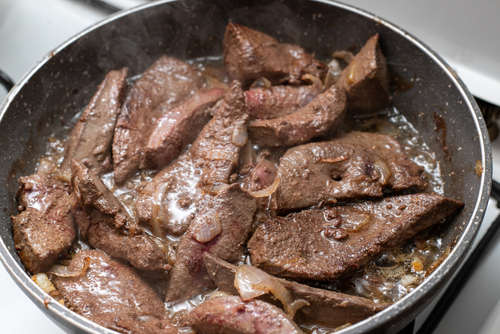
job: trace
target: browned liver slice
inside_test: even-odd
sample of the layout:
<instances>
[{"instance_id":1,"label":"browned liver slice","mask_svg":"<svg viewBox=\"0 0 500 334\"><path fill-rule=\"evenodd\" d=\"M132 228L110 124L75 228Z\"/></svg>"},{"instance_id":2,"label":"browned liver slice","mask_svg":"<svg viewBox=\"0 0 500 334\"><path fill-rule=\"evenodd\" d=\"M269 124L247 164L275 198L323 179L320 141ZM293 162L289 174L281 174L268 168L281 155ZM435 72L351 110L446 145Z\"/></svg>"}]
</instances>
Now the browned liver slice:
<instances>
[{"instance_id":1,"label":"browned liver slice","mask_svg":"<svg viewBox=\"0 0 500 334\"><path fill-rule=\"evenodd\" d=\"M53 176L38 174L20 178L20 187L18 195L20 213L12 218L13 235L15 246L24 265L32 273L44 272L53 265L60 256L65 254L76 237L76 233L71 212L75 202L69 193L68 187Z\"/></svg>"},{"instance_id":2,"label":"browned liver slice","mask_svg":"<svg viewBox=\"0 0 500 334\"><path fill-rule=\"evenodd\" d=\"M138 229L136 220L131 217L124 206L104 184L100 178L96 173L79 161L73 160L71 165L72 177L72 184L76 195L82 206L91 210L93 209L108 217L114 228L128 230L132 233Z\"/></svg>"},{"instance_id":3,"label":"browned liver slice","mask_svg":"<svg viewBox=\"0 0 500 334\"><path fill-rule=\"evenodd\" d=\"M89 227L87 241L92 247L103 250L108 254L115 258L128 262L133 267L146 274L160 276L167 273L170 268L167 259L164 241L144 233L133 235L127 235L110 227L108 222L105 222L106 218L97 219L92 215L92 222Z\"/></svg>"},{"instance_id":4,"label":"browned liver slice","mask_svg":"<svg viewBox=\"0 0 500 334\"><path fill-rule=\"evenodd\" d=\"M109 72L99 87L72 130L66 143L64 160L61 169L68 179L70 178L71 160L75 159L83 162L97 174L106 172L112 169L111 162L111 146L116 120L120 110L125 93L126 87L127 68L122 69Z\"/></svg>"},{"instance_id":5,"label":"browned liver slice","mask_svg":"<svg viewBox=\"0 0 500 334\"><path fill-rule=\"evenodd\" d=\"M268 88L255 88L245 91L245 99L249 112L250 119L270 119L283 116L294 112L298 109L306 105L316 96L322 92L322 84L310 84L312 85L290 86L284 85L272 86Z\"/></svg>"},{"instance_id":6,"label":"browned liver slice","mask_svg":"<svg viewBox=\"0 0 500 334\"><path fill-rule=\"evenodd\" d=\"M229 23L226 28L223 44L224 48L224 59L225 67L230 77L240 81L245 85L254 80L264 77L275 83L287 82L295 84L299 83L302 75L309 74L321 78L324 74L326 67L303 49L297 45L280 43L272 37L266 34L235 23Z\"/></svg>"},{"instance_id":7,"label":"browned liver slice","mask_svg":"<svg viewBox=\"0 0 500 334\"><path fill-rule=\"evenodd\" d=\"M239 296L223 296L209 299L194 309L189 315L190 324L198 333L209 334L261 334L265 333L282 334L296 334L303 333L301 329L281 310L277 307L268 303L258 300L254 300L247 302L242 301Z\"/></svg>"},{"instance_id":8,"label":"browned liver slice","mask_svg":"<svg viewBox=\"0 0 500 334\"><path fill-rule=\"evenodd\" d=\"M244 253L244 244L251 233L254 214L256 210L256 203L254 199L242 191L238 184L233 184L209 201L197 214L193 222L181 240L177 249L176 262L172 270L166 295L166 301L179 301L187 299L210 288L213 284L203 264L203 254L208 252L228 261L238 261Z\"/></svg>"},{"instance_id":9,"label":"browned liver slice","mask_svg":"<svg viewBox=\"0 0 500 334\"><path fill-rule=\"evenodd\" d=\"M105 327L121 332L139 334L145 333L150 334L160 333L169 334L174 334L178 331L167 319L163 302L150 286L141 279L133 269L112 259L102 251L96 250L82 250L74 256L69 265L69 270L74 273L84 268L86 262L90 263L88 268L77 277L59 277L51 274L51 280L63 298L66 306L83 316Z\"/></svg>"},{"instance_id":10,"label":"browned liver slice","mask_svg":"<svg viewBox=\"0 0 500 334\"><path fill-rule=\"evenodd\" d=\"M342 72L337 85L346 90L348 101L348 110L371 111L375 111L388 105L389 101L388 75L386 61L384 56L381 51L379 43L379 35L375 34L367 42L346 68Z\"/></svg>"},{"instance_id":11,"label":"browned liver slice","mask_svg":"<svg viewBox=\"0 0 500 334\"><path fill-rule=\"evenodd\" d=\"M179 235L185 232L191 221L198 207L207 193L212 193L212 188L229 184L229 178L236 168L238 164L240 150L246 143L247 110L245 105L243 92L239 83L234 81L222 100L215 107L214 116L204 127L188 151L155 175L152 181L145 184L136 203L136 211L140 221L150 225L152 230L159 234L167 232Z\"/></svg>"},{"instance_id":12,"label":"browned liver slice","mask_svg":"<svg viewBox=\"0 0 500 334\"><path fill-rule=\"evenodd\" d=\"M225 90L218 88L204 89L197 92L192 96L177 106L172 108L166 106L167 110L160 112L162 115L153 128L150 135L145 148L146 154L147 165L156 168L162 168L176 158L184 147L195 139L202 128L210 119L210 109L219 99L223 97Z\"/></svg>"},{"instance_id":13,"label":"browned liver slice","mask_svg":"<svg viewBox=\"0 0 500 334\"><path fill-rule=\"evenodd\" d=\"M366 318L372 315L388 306L387 304L378 304L366 298L340 293L333 291L315 288L302 284L284 279L274 278L280 283L291 293L294 300L303 299L310 304L299 309L296 317L299 321L299 323L318 324L328 327L333 328L349 323L353 324ZM232 294L238 295L238 293L234 286L234 281L235 273L238 267L227 262L208 253L204 254L204 262L208 273L219 290Z\"/></svg>"},{"instance_id":14,"label":"browned liver slice","mask_svg":"<svg viewBox=\"0 0 500 334\"><path fill-rule=\"evenodd\" d=\"M318 95L308 104L296 111L290 114L271 119L258 119L250 122L248 128L252 142L258 145L271 147L286 146L291 146L304 143L314 138L324 135L329 131L335 129L342 119L346 105L346 99L344 91L334 85L324 92Z\"/></svg>"},{"instance_id":15,"label":"browned liver slice","mask_svg":"<svg viewBox=\"0 0 500 334\"><path fill-rule=\"evenodd\" d=\"M399 143L393 138L387 135L363 132L352 132L340 138L325 142L311 143L291 148L280 158L279 174L281 178L280 184L274 198L276 208L283 210L308 207L320 203L334 203L340 200L350 200L369 197L381 197L387 191L397 192L404 190L423 190L427 186L422 174L424 170L414 163L407 157Z\"/></svg>"},{"instance_id":16,"label":"browned liver slice","mask_svg":"<svg viewBox=\"0 0 500 334\"><path fill-rule=\"evenodd\" d=\"M164 275L169 268L167 256L164 250L163 241L145 233L142 229L138 227L135 221L128 213L125 208L112 193L102 182L98 176L82 164L74 160L72 165L73 185L83 210L77 210L74 215L80 230L80 235L86 239L92 247L100 249L113 257L127 262L137 269L149 274Z\"/></svg>"},{"instance_id":17,"label":"browned liver slice","mask_svg":"<svg viewBox=\"0 0 500 334\"><path fill-rule=\"evenodd\" d=\"M180 101L202 86L202 76L188 64L173 57L162 56L144 72L140 79L136 81L127 96L118 117L114 133L112 151L115 182L119 184L124 182L131 175L145 164L144 153L145 142L165 107L157 109L160 104L172 105Z\"/></svg>"},{"instance_id":18,"label":"browned liver slice","mask_svg":"<svg viewBox=\"0 0 500 334\"><path fill-rule=\"evenodd\" d=\"M462 207L464 203L431 193L414 194L387 198L377 201L369 201L348 205L329 208L306 210L283 217L270 218L260 224L248 244L253 264L272 274L288 278L318 280L334 280L343 274L356 270L385 249L402 243L419 232L435 224L439 223Z\"/></svg>"}]
</instances>

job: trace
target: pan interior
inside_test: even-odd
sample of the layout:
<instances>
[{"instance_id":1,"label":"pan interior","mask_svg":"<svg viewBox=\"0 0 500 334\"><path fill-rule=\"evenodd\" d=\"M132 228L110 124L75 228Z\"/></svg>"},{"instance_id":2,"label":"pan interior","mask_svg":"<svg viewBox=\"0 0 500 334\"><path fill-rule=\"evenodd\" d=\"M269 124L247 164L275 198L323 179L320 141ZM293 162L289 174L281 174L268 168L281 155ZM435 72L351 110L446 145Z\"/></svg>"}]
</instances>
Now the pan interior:
<instances>
[{"instance_id":1,"label":"pan interior","mask_svg":"<svg viewBox=\"0 0 500 334\"><path fill-rule=\"evenodd\" d=\"M72 118L88 101L107 71L125 66L129 67L131 76L140 73L160 55L167 54L184 59L220 55L224 30L227 22L234 21L268 33L285 42L297 43L321 58L329 58L333 50L345 49L357 51L373 33L379 33L391 73L400 80L411 83L411 88L394 94L393 104L417 129L440 162L444 185L444 195L465 201L465 207L446 229L444 243L451 246L457 241L471 220L482 189L481 175L477 173L477 163L487 170L481 145L483 139L465 96L459 89L448 73L425 52L402 35L377 21L339 7L322 2L298 0L278 1L210 1L192 0L159 4L121 16L93 30L68 45L51 58L23 84L22 88L5 106L6 110L0 123L0 141L4 151L0 158L0 179L5 186L0 189L0 199L5 207L0 213L0 235L11 254L15 254L9 216L16 213L15 195L18 177L32 173L41 154L45 152L48 138L53 135L60 137L66 132Z\"/></svg>"}]
</instances>

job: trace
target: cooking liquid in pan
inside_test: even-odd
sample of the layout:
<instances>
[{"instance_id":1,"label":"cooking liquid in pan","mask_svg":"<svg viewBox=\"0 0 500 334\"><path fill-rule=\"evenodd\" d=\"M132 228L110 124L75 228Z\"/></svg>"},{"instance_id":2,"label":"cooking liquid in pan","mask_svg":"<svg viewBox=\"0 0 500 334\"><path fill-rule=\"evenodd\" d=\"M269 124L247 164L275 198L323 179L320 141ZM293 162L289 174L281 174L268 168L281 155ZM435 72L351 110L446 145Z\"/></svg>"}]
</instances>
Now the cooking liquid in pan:
<instances>
[{"instance_id":1,"label":"cooking liquid in pan","mask_svg":"<svg viewBox=\"0 0 500 334\"><path fill-rule=\"evenodd\" d=\"M384 252L376 259L357 272L336 282L328 283L308 282L310 285L370 298L376 302L396 302L415 288L431 273L450 250L444 249L438 227L419 234L404 246L391 249ZM415 128L400 111L393 107L389 107L373 115L350 120L350 130L368 131L392 135L399 141L410 159L424 168L429 190L443 195L443 182L439 163L433 153ZM142 182L151 180L157 171L146 170L138 172L121 187L114 185L112 172L102 176L103 182L125 206L130 214L134 216L138 188ZM202 72L223 82L228 82L223 70L222 59L217 57L195 59L190 62ZM171 318L177 323L183 315L204 301L211 292L197 296L177 305L167 304L165 306ZM38 164L38 168L43 168L45 160L61 164L64 156L64 139L51 137L48 142L47 150ZM168 242L167 250L170 264L174 264L176 248L180 238L172 235L164 235ZM189 207L185 209L179 208L169 208L169 213L173 219L181 219L187 215L193 214L193 209ZM308 325L302 327L307 333L318 334L329 333L334 329ZM271 159L277 163L285 150L281 148L271 149ZM262 149L254 144L250 155L256 157ZM75 244L74 249L89 248L82 240ZM192 329L182 328L180 333L191 333ZM249 255L241 260L242 264L250 261ZM129 84L138 79L137 76L129 79ZM74 123L78 120L80 112L73 119ZM193 170L191 177L198 177ZM179 196L175 192L167 196ZM193 188L189 191L196 191L195 182ZM69 123L68 130L74 125Z\"/></svg>"}]
</instances>

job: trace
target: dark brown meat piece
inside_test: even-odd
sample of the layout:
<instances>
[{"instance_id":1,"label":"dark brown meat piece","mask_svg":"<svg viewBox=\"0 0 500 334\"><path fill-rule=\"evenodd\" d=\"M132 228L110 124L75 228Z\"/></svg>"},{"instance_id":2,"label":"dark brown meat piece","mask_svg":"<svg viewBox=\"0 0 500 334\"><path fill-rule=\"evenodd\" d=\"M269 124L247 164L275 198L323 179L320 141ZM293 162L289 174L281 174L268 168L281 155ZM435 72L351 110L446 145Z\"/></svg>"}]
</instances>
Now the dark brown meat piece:
<instances>
[{"instance_id":1,"label":"dark brown meat piece","mask_svg":"<svg viewBox=\"0 0 500 334\"><path fill-rule=\"evenodd\" d=\"M96 219L94 215L88 230L88 242L92 247L103 250L108 254L115 258L129 262L131 266L145 273L152 275L160 275L164 274L170 269L170 265L167 263L166 252L164 248L163 241L154 237L144 233L135 235L126 235L117 231L109 226L105 219Z\"/></svg>"},{"instance_id":2,"label":"dark brown meat piece","mask_svg":"<svg viewBox=\"0 0 500 334\"><path fill-rule=\"evenodd\" d=\"M307 207L325 202L334 203L338 200L347 200L370 197L382 197L385 191L420 190L425 189L426 185L422 175L423 169L411 161L405 154L399 143L394 139L387 135L363 132L352 132L342 137L331 141L306 144L289 149L280 160L279 174L282 180L273 200L277 208L284 210Z\"/></svg>"},{"instance_id":3,"label":"dark brown meat piece","mask_svg":"<svg viewBox=\"0 0 500 334\"><path fill-rule=\"evenodd\" d=\"M322 92L322 83L317 84L297 86L273 86L269 88L253 88L245 92L245 99L249 115L251 119L271 119L287 115L306 105L315 97Z\"/></svg>"},{"instance_id":4,"label":"dark brown meat piece","mask_svg":"<svg viewBox=\"0 0 500 334\"><path fill-rule=\"evenodd\" d=\"M161 112L165 110L165 104L170 106L180 101L202 86L202 76L189 65L175 58L163 56L147 69L140 79L136 81L127 96L118 118L114 134L112 151L115 182L119 185L145 164L144 148L149 134L161 116ZM157 108L160 104L164 106Z\"/></svg>"},{"instance_id":5,"label":"dark brown meat piece","mask_svg":"<svg viewBox=\"0 0 500 334\"><path fill-rule=\"evenodd\" d=\"M389 83L386 61L384 56L381 51L379 43L379 35L377 34L369 39L363 47L346 68L342 72L337 85L346 90L348 101L348 110L371 111L375 111L388 105L389 101Z\"/></svg>"},{"instance_id":6,"label":"dark brown meat piece","mask_svg":"<svg viewBox=\"0 0 500 334\"><path fill-rule=\"evenodd\" d=\"M123 69L109 72L82 114L79 120L71 132L65 147L65 157L61 169L69 181L70 177L71 165L71 160L75 159L84 163L98 175L112 169L111 160L111 145L117 117L119 113L125 92L126 87L127 67Z\"/></svg>"},{"instance_id":7,"label":"dark brown meat piece","mask_svg":"<svg viewBox=\"0 0 500 334\"><path fill-rule=\"evenodd\" d=\"M15 246L24 265L32 273L44 272L53 265L60 256L66 254L76 236L74 224L71 213L75 201L70 195L67 188L63 183L48 175L34 174L34 175L19 178L20 184L18 195L20 213L12 218L13 235Z\"/></svg>"},{"instance_id":8,"label":"dark brown meat piece","mask_svg":"<svg viewBox=\"0 0 500 334\"><path fill-rule=\"evenodd\" d=\"M212 119L203 129L193 144L190 150L192 156L198 168L202 169L200 186L205 187L217 186L219 184L225 184L229 183L229 177L234 171L238 164L240 151L246 144L248 139L247 132L248 111L245 104L244 95L239 82L234 81L225 96L223 101L218 106Z\"/></svg>"},{"instance_id":9,"label":"dark brown meat piece","mask_svg":"<svg viewBox=\"0 0 500 334\"><path fill-rule=\"evenodd\" d=\"M378 304L366 298L340 293L333 291L315 288L295 282L278 278L274 278L290 292L294 300L302 299L310 303L299 309L296 316L300 323L315 324L319 324L327 327L334 328L349 323L353 324L366 318L372 315L388 306L387 304ZM204 262L208 273L219 290L231 294L238 294L234 284L235 273L238 267L233 265L214 256L207 252L204 256Z\"/></svg>"},{"instance_id":10,"label":"dark brown meat piece","mask_svg":"<svg viewBox=\"0 0 500 334\"><path fill-rule=\"evenodd\" d=\"M314 138L324 135L329 131L335 129L342 119L346 105L346 97L344 91L332 85L329 89L315 97L309 104L290 114L272 119L262 120L254 120L249 123L248 129L252 142L258 145L263 146L275 147L280 146L291 146L304 143Z\"/></svg>"},{"instance_id":11,"label":"dark brown meat piece","mask_svg":"<svg viewBox=\"0 0 500 334\"><path fill-rule=\"evenodd\" d=\"M93 209L110 218L110 221L115 229L124 229L129 231L133 234L138 228L136 220L131 217L124 206L104 184L100 178L91 170L79 161L73 160L71 165L72 177L72 183L75 195L81 203L84 208Z\"/></svg>"},{"instance_id":12,"label":"dark brown meat piece","mask_svg":"<svg viewBox=\"0 0 500 334\"><path fill-rule=\"evenodd\" d=\"M169 268L167 257L162 241L145 233L136 223L123 206L106 187L98 177L82 164L74 160L72 165L73 185L75 191L84 210L78 209L74 214L81 236L85 238L91 246L102 250L113 257L127 262L137 269L151 275L164 275Z\"/></svg>"},{"instance_id":13,"label":"dark brown meat piece","mask_svg":"<svg viewBox=\"0 0 500 334\"><path fill-rule=\"evenodd\" d=\"M275 306L259 300L245 302L236 296L224 296L209 299L189 313L190 325L199 333L208 334L289 334L296 334L303 333L301 329L281 310Z\"/></svg>"},{"instance_id":14,"label":"dark brown meat piece","mask_svg":"<svg viewBox=\"0 0 500 334\"><path fill-rule=\"evenodd\" d=\"M167 321L163 302L148 284L143 281L131 268L112 259L102 251L94 250L84 250L74 256L69 265L69 271L76 272L85 268L85 262L89 263L88 269L76 277L60 277L52 275L51 279L64 300L66 306L83 316L103 326L116 331L126 333L154 334L158 333L173 334L177 333L176 328Z\"/></svg>"},{"instance_id":15,"label":"dark brown meat piece","mask_svg":"<svg viewBox=\"0 0 500 334\"><path fill-rule=\"evenodd\" d=\"M172 270L166 296L166 301L177 301L184 300L205 291L213 285L203 264L203 254L208 252L230 262L239 260L243 254L244 244L251 233L254 214L256 210L255 200L240 189L239 185L233 184L225 189L208 203L204 208L197 213L195 219L178 245L175 265Z\"/></svg>"},{"instance_id":16,"label":"dark brown meat piece","mask_svg":"<svg viewBox=\"0 0 500 334\"><path fill-rule=\"evenodd\" d=\"M310 74L319 78L323 77L326 67L303 49L297 45L280 43L271 36L244 26L233 23L229 23L226 28L223 44L224 48L224 61L227 72L232 79L239 80L245 85L249 84L252 81L264 77L275 83L280 83L287 82L293 84L299 83L304 74Z\"/></svg>"},{"instance_id":17,"label":"dark brown meat piece","mask_svg":"<svg viewBox=\"0 0 500 334\"><path fill-rule=\"evenodd\" d=\"M219 88L203 90L199 91L176 107L165 106L166 110L160 112L163 116L158 120L150 135L145 149L148 165L157 168L161 168L165 166L177 157L183 148L194 140L200 131L210 118L210 109L223 95L225 91Z\"/></svg>"},{"instance_id":18,"label":"dark brown meat piece","mask_svg":"<svg viewBox=\"0 0 500 334\"><path fill-rule=\"evenodd\" d=\"M434 194L422 193L388 198L378 201L370 201L349 205L330 208L306 210L283 217L269 218L258 227L248 244L253 264L272 274L284 277L315 280L333 280L345 273L354 271L388 247L399 245L419 232L435 224L439 223L462 207L463 203Z\"/></svg>"},{"instance_id":19,"label":"dark brown meat piece","mask_svg":"<svg viewBox=\"0 0 500 334\"><path fill-rule=\"evenodd\" d=\"M219 102L215 107L215 113L213 117L205 126L189 150L175 161L157 174L152 181L145 184L136 204L137 215L141 221L150 225L155 234L161 235L166 231L178 235L184 233L189 225L198 206L202 206L203 199L207 193L214 192L217 187L229 183L229 178L237 166L239 159L239 151L247 143L246 124L248 117L245 106L243 93L238 82L233 82L223 101Z\"/></svg>"}]
</instances>

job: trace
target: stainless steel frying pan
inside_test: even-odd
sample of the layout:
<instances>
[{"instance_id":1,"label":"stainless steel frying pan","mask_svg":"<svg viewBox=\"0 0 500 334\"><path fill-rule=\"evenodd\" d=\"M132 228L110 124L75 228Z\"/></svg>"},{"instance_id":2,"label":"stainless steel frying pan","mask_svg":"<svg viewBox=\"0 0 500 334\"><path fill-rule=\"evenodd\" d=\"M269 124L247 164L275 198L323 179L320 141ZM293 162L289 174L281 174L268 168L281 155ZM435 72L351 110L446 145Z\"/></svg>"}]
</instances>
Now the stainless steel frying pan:
<instances>
[{"instance_id":1,"label":"stainless steel frying pan","mask_svg":"<svg viewBox=\"0 0 500 334\"><path fill-rule=\"evenodd\" d=\"M447 228L444 243L454 247L446 260L417 288L394 305L375 315L342 331L342 333L393 333L400 329L434 298L462 261L479 227L487 204L491 181L491 153L486 127L474 99L453 70L435 53L414 37L398 27L367 12L333 1L290 0L286 1L240 0L188 0L184 1L161 1L119 13L108 18L67 41L42 61L11 90L0 108L0 144L2 148L0 159L0 202L4 205L0 215L0 258L19 287L51 318L70 332L106 333L111 332L70 311L46 295L33 283L21 264L14 247L9 216L17 212L14 199L18 176L31 174L50 134L63 135L66 130L63 125L81 108L86 104L106 72L127 65L133 75L141 72L158 57L164 53L183 58L190 58L221 54L221 41L225 26L230 20L250 26L278 37L283 41L298 43L322 58L328 57L333 50L359 48L373 33L380 32L383 51L387 58L391 72L400 79L413 84L412 88L395 94L393 103L415 126L437 156L445 179L445 195L465 201L466 206ZM444 125L436 124L436 120L444 120Z\"/></svg>"}]
</instances>

